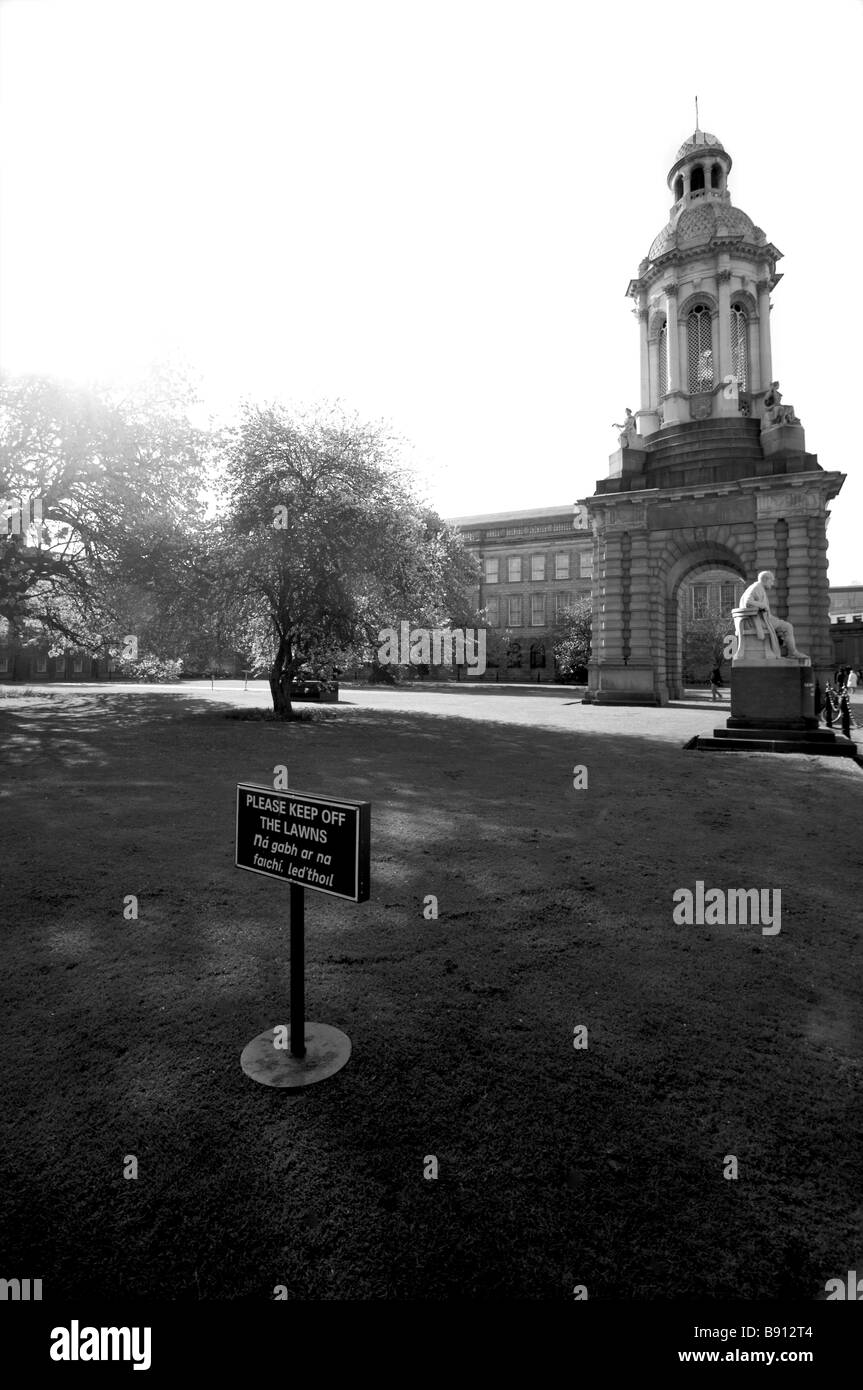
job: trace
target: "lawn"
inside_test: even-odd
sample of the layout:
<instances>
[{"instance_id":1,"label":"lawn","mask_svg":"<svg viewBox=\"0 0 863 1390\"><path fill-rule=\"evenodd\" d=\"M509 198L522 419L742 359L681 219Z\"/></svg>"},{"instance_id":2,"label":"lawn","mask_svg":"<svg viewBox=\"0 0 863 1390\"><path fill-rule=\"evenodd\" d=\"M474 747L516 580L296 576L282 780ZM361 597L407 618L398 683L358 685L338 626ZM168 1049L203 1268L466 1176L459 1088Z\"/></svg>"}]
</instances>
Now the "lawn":
<instances>
[{"instance_id":1,"label":"lawn","mask_svg":"<svg viewBox=\"0 0 863 1390\"><path fill-rule=\"evenodd\" d=\"M667 735L676 712L657 710L664 738L626 731L618 712L571 705L572 729L468 720L440 715L345 706L331 721L286 726L233 720L203 693L62 691L2 707L3 906L2 1274L43 1279L45 1298L76 1295L267 1300L283 1284L293 1299L569 1299L579 1283L592 1298L810 1298L863 1259L863 1055L859 830L863 774L850 760L690 753ZM235 783L268 783L284 762L292 787L372 801L372 898L362 906L306 894L307 1015L348 1032L354 1053L339 1075L296 1095L256 1085L239 1068L241 1048L261 1030L288 1020L287 888L233 866ZM707 886L781 888L781 933L764 937L757 926L676 926L671 919L675 888ZM573 789L573 764L588 767L588 789ZM438 897L438 920L423 917L425 896ZM138 920L123 917L127 895L138 897ZM587 1026L588 1048L573 1048L575 1026ZM738 1159L737 1180L723 1177L728 1154ZM438 1158L438 1178L423 1177L428 1155ZM128 1155L137 1158L138 1178L123 1178Z\"/></svg>"}]
</instances>

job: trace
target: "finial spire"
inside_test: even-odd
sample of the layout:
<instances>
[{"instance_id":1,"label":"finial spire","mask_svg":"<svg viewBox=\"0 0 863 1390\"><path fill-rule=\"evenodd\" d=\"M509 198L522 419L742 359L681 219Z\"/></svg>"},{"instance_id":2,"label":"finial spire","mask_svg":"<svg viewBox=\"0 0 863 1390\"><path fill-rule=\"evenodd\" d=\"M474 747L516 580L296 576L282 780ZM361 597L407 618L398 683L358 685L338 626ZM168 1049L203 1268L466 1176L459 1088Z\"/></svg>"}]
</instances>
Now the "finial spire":
<instances>
[{"instance_id":1,"label":"finial spire","mask_svg":"<svg viewBox=\"0 0 863 1390\"><path fill-rule=\"evenodd\" d=\"M695 125L696 133L699 129L698 98L696 94L695 99L695 108L696 116Z\"/></svg>"}]
</instances>

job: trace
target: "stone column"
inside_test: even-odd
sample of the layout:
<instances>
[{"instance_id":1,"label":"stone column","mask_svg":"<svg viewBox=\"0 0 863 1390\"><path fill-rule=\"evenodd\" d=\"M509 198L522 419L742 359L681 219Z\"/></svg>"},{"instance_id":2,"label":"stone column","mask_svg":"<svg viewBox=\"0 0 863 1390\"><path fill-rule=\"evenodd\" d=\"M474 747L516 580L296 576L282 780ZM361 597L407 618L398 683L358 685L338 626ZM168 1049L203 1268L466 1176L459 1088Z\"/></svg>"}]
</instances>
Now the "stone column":
<instances>
[{"instance_id":1,"label":"stone column","mask_svg":"<svg viewBox=\"0 0 863 1390\"><path fill-rule=\"evenodd\" d=\"M631 531L630 562L630 663L640 666L655 664L655 654L651 638L651 586L649 552L649 538L647 529Z\"/></svg>"},{"instance_id":2,"label":"stone column","mask_svg":"<svg viewBox=\"0 0 863 1390\"><path fill-rule=\"evenodd\" d=\"M687 325L685 321L681 323L675 322L675 337L677 341L680 377L681 382L680 389L689 395L689 362Z\"/></svg>"},{"instance_id":3,"label":"stone column","mask_svg":"<svg viewBox=\"0 0 863 1390\"><path fill-rule=\"evenodd\" d=\"M645 413L651 410L651 383L648 340L648 311L645 306L637 310L639 324L640 342L641 397L640 408Z\"/></svg>"},{"instance_id":4,"label":"stone column","mask_svg":"<svg viewBox=\"0 0 863 1390\"><path fill-rule=\"evenodd\" d=\"M760 390L760 368L758 352L758 323L754 316L747 313L747 356L748 378L745 389L751 393Z\"/></svg>"},{"instance_id":5,"label":"stone column","mask_svg":"<svg viewBox=\"0 0 863 1390\"><path fill-rule=\"evenodd\" d=\"M812 630L808 638L810 645L802 649L809 651L813 668L823 681L822 672L831 672L833 661L829 616L829 584L827 570L827 548L826 525L829 512L825 510L822 515L809 515L808 522L810 577L809 582L810 610Z\"/></svg>"},{"instance_id":6,"label":"stone column","mask_svg":"<svg viewBox=\"0 0 863 1390\"><path fill-rule=\"evenodd\" d=\"M768 390L772 380L772 368L770 330L770 298L769 281L763 280L757 282L759 314L759 358L760 380L759 390L764 391Z\"/></svg>"},{"instance_id":7,"label":"stone column","mask_svg":"<svg viewBox=\"0 0 863 1390\"><path fill-rule=\"evenodd\" d=\"M787 618L793 625L798 646L803 650L807 650L812 631L810 612L810 581L808 519L805 515L793 515L787 520L788 536L788 553Z\"/></svg>"},{"instance_id":8,"label":"stone column","mask_svg":"<svg viewBox=\"0 0 863 1390\"><path fill-rule=\"evenodd\" d=\"M677 321L678 289L677 285L665 285L664 290L666 297L667 349L668 392L681 391L680 366L680 344Z\"/></svg>"},{"instance_id":9,"label":"stone column","mask_svg":"<svg viewBox=\"0 0 863 1390\"><path fill-rule=\"evenodd\" d=\"M719 359L718 382L722 382L726 376L732 373L730 330L730 285L731 271L726 267L721 267L717 273L718 291L718 351Z\"/></svg>"},{"instance_id":10,"label":"stone column","mask_svg":"<svg viewBox=\"0 0 863 1390\"><path fill-rule=\"evenodd\" d=\"M657 337L648 340L648 369L650 384L650 409L655 412L661 403L659 369L659 341Z\"/></svg>"}]
</instances>

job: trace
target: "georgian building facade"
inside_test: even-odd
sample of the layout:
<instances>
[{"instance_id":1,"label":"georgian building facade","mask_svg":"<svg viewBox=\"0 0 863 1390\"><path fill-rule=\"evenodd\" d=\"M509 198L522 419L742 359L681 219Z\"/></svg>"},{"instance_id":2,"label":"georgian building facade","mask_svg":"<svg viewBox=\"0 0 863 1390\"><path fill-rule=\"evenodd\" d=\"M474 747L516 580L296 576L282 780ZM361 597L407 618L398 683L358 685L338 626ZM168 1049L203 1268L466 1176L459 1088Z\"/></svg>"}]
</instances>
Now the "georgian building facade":
<instances>
[{"instance_id":1,"label":"georgian building facade","mask_svg":"<svg viewBox=\"0 0 863 1390\"><path fill-rule=\"evenodd\" d=\"M481 583L475 594L476 607L486 612L488 633L486 680L549 682L555 679L554 632L563 609L578 599L591 598L593 541L582 507L571 505L449 518L449 522L460 532L466 547L481 563Z\"/></svg>"}]
</instances>

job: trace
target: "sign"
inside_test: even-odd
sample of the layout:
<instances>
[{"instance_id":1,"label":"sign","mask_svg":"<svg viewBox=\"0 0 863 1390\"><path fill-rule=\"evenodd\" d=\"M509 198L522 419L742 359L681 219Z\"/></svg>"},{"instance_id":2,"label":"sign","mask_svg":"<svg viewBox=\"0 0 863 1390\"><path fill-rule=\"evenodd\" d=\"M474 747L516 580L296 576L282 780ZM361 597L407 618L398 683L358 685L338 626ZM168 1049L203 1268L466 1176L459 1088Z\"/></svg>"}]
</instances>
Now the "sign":
<instances>
[{"instance_id":1,"label":"sign","mask_svg":"<svg viewBox=\"0 0 863 1390\"><path fill-rule=\"evenodd\" d=\"M296 791L275 792L270 788L244 784L237 784L236 866L293 884L357 902L369 900L370 863L370 803L325 797Z\"/></svg>"}]
</instances>

